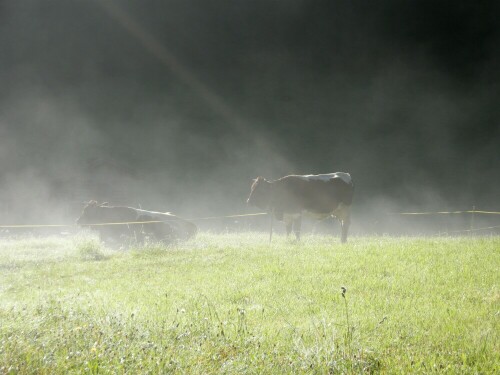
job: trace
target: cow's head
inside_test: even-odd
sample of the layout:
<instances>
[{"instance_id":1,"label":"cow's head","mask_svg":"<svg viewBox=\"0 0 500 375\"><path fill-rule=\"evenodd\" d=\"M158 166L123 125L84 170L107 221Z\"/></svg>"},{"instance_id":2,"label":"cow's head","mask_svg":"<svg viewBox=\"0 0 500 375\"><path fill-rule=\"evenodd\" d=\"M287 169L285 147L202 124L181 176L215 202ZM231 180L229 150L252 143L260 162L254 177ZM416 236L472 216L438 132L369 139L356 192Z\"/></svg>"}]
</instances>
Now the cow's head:
<instances>
[{"instance_id":1,"label":"cow's head","mask_svg":"<svg viewBox=\"0 0 500 375\"><path fill-rule=\"evenodd\" d=\"M91 201L86 204L83 210L81 215L77 220L77 225L84 225L93 224L101 222L102 218L102 207L107 207L107 203L98 204L98 201Z\"/></svg>"},{"instance_id":2,"label":"cow's head","mask_svg":"<svg viewBox=\"0 0 500 375\"><path fill-rule=\"evenodd\" d=\"M263 209L269 208L271 204L271 192L272 184L268 181L262 177L257 177L259 178L254 179L251 188L250 196L247 200L247 204Z\"/></svg>"}]
</instances>

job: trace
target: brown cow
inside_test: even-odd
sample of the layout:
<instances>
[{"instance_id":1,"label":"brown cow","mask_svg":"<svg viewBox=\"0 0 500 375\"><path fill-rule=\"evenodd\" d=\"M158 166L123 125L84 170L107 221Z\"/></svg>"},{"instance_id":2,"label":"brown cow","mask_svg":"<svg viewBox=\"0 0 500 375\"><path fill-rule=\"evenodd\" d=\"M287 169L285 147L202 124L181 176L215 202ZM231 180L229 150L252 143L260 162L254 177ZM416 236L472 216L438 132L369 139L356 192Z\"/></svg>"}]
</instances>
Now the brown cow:
<instances>
[{"instance_id":1,"label":"brown cow","mask_svg":"<svg viewBox=\"0 0 500 375\"><path fill-rule=\"evenodd\" d=\"M297 239L300 239L300 233L302 213L305 212L318 219L323 219L330 216L336 217L340 222L342 227L341 242L346 243L350 221L350 209L353 197L354 185L350 175L344 172L337 172L328 174L312 175L289 175L274 181L269 181L261 177L256 178L251 187L251 192L247 202L251 205L264 209L268 209L273 212L276 219L285 222L287 235L291 234L292 226Z\"/></svg>"},{"instance_id":2,"label":"brown cow","mask_svg":"<svg viewBox=\"0 0 500 375\"><path fill-rule=\"evenodd\" d=\"M124 239L134 238L141 243L145 235L152 237L156 240L169 242L175 239L189 239L197 233L197 225L170 213L157 212L121 206L109 206L107 203L99 204L95 201L91 201L85 206L81 215L77 222L78 225L90 227L99 231L100 237L104 240L109 239L120 242ZM153 222L155 223L135 224L116 224L119 223L141 223L144 222ZM115 223L111 225L95 225L104 223Z\"/></svg>"}]
</instances>

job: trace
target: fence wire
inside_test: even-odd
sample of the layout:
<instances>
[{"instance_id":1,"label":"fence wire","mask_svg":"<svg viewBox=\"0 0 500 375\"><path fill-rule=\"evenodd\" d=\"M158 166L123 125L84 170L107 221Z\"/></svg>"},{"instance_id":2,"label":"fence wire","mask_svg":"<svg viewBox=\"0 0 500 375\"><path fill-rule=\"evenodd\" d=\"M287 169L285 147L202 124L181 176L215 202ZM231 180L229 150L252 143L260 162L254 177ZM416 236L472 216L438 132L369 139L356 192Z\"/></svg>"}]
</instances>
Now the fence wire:
<instances>
[{"instance_id":1,"label":"fence wire","mask_svg":"<svg viewBox=\"0 0 500 375\"><path fill-rule=\"evenodd\" d=\"M83 226L88 227L113 226L120 225L143 225L175 221L178 219L167 219L163 220L139 221L117 222L95 223L77 225L79 224L18 224L0 225L0 228L8 229L23 228L64 228L79 227ZM500 215L500 212L494 211L466 210L461 211L446 211L424 212L391 212L386 214L391 216L398 215L453 215L462 214L495 215ZM267 215L270 213L260 212L262 213L243 214L239 214L220 216L198 217L180 220L193 221L212 220L234 218L251 217ZM500 228L500 225L496 226L493 226L461 230L440 232L439 234L467 233Z\"/></svg>"}]
</instances>

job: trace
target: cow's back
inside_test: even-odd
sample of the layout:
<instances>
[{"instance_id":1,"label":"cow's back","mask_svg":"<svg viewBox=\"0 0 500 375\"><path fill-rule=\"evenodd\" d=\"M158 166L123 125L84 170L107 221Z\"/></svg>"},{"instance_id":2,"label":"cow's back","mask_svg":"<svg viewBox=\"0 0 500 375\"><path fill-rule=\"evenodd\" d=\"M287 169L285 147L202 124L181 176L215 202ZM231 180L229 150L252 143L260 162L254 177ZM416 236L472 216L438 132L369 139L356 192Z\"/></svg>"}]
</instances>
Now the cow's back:
<instances>
[{"instance_id":1,"label":"cow's back","mask_svg":"<svg viewBox=\"0 0 500 375\"><path fill-rule=\"evenodd\" d=\"M134 222L137 217L137 213L135 209L127 207L117 206L104 206L99 208L100 213L99 222L102 223L113 223L130 222Z\"/></svg>"},{"instance_id":2,"label":"cow's back","mask_svg":"<svg viewBox=\"0 0 500 375\"><path fill-rule=\"evenodd\" d=\"M197 226L193 223L180 217L173 214L167 212L163 212L149 211L141 209L136 209L137 212L141 214L150 216L152 220L156 220L161 221L175 229L179 237L184 238L190 238L197 234L198 229Z\"/></svg>"},{"instance_id":3,"label":"cow's back","mask_svg":"<svg viewBox=\"0 0 500 375\"><path fill-rule=\"evenodd\" d=\"M273 198L276 208L285 212L297 212L304 210L316 213L329 213L335 210L341 203L350 207L353 197L353 184L345 181L345 177L341 178L332 174L330 175L309 176L292 175L281 178L273 183Z\"/></svg>"}]
</instances>

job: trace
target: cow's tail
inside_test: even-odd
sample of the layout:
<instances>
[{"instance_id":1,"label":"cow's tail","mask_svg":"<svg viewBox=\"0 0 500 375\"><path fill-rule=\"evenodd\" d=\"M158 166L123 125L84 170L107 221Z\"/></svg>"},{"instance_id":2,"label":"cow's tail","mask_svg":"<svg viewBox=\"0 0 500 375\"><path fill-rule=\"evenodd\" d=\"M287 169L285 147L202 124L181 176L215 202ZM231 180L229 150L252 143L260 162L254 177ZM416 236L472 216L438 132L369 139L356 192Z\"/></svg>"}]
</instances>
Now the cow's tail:
<instances>
[{"instance_id":1,"label":"cow's tail","mask_svg":"<svg viewBox=\"0 0 500 375\"><path fill-rule=\"evenodd\" d=\"M354 180L351 179L351 183L349 187L350 187L347 194L346 193L347 197L346 204L348 204L350 206L352 204L355 187Z\"/></svg>"},{"instance_id":2,"label":"cow's tail","mask_svg":"<svg viewBox=\"0 0 500 375\"><path fill-rule=\"evenodd\" d=\"M338 200L344 204L344 205L351 206L353 200L354 190L354 181L351 179L348 183L339 178L335 178L331 181L335 183L335 188L336 192L335 194Z\"/></svg>"}]
</instances>

